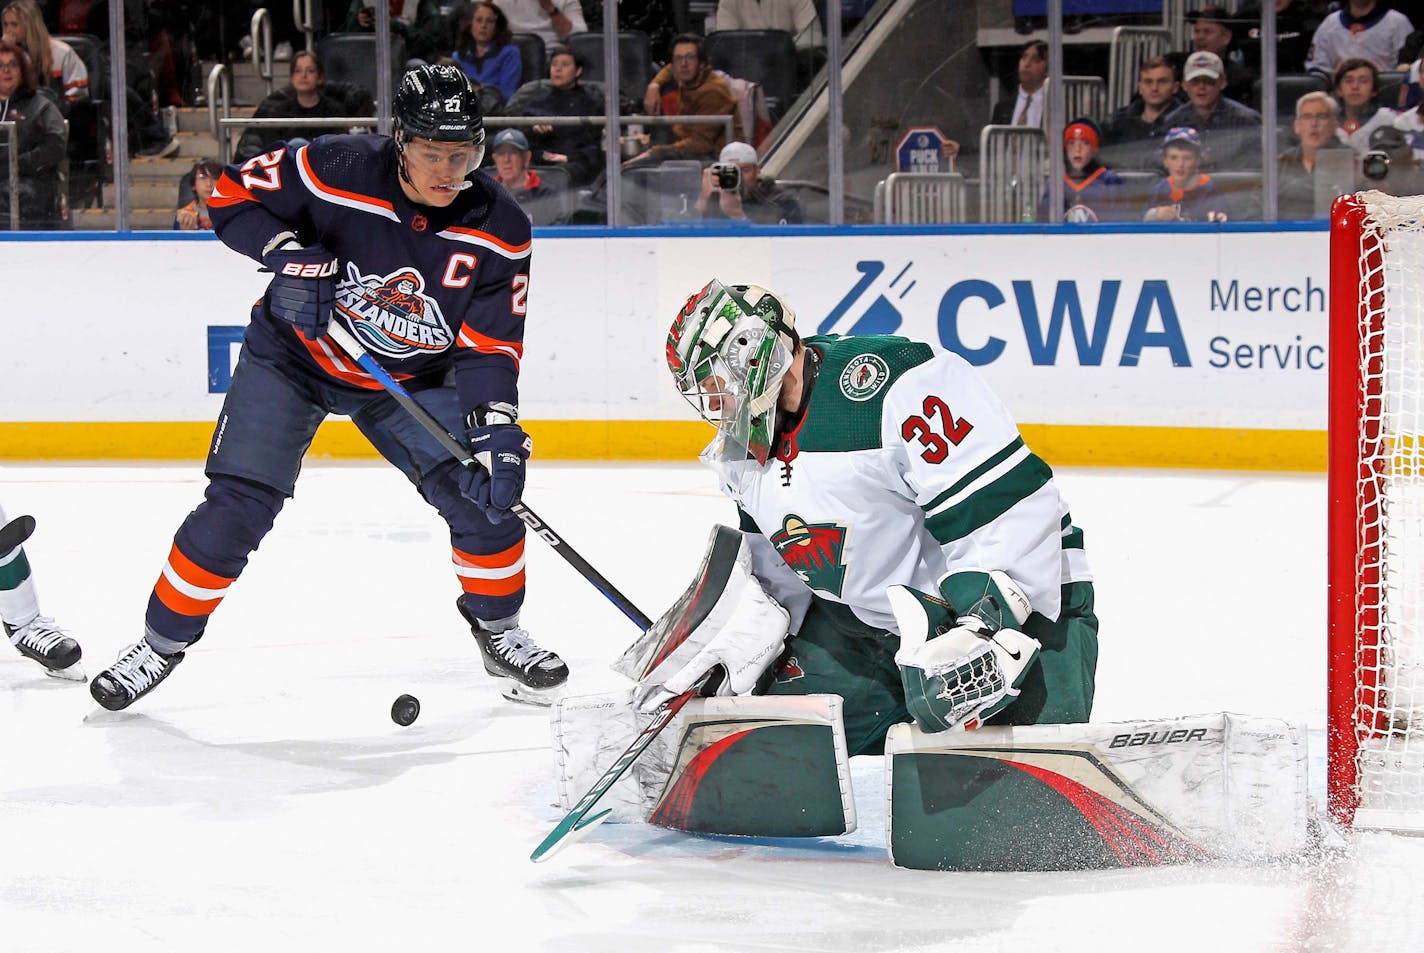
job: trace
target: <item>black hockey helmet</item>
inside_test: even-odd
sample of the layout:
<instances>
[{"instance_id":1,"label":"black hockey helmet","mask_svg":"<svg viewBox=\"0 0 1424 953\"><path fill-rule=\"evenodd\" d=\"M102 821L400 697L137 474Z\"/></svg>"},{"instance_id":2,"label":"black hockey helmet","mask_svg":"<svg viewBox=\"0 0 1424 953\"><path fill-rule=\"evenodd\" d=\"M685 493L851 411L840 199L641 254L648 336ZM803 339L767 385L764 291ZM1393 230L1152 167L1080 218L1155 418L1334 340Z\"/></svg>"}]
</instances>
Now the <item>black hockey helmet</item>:
<instances>
[{"instance_id":1,"label":"black hockey helmet","mask_svg":"<svg viewBox=\"0 0 1424 953\"><path fill-rule=\"evenodd\" d=\"M422 65L405 72L393 99L393 130L397 144L402 148L414 137L441 142L472 142L479 146L482 159L485 135L478 95L462 70L454 66Z\"/></svg>"}]
</instances>

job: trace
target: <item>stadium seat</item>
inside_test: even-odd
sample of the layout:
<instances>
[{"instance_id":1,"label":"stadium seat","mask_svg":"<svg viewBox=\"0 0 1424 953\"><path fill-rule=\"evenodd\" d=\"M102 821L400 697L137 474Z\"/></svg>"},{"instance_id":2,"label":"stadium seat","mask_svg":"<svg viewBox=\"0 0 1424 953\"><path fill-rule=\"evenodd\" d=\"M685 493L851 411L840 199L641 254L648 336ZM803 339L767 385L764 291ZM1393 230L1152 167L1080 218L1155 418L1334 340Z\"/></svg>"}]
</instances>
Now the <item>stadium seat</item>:
<instances>
[{"instance_id":1,"label":"stadium seat","mask_svg":"<svg viewBox=\"0 0 1424 953\"><path fill-rule=\"evenodd\" d=\"M707 61L715 69L720 69L733 76L761 85L773 120L783 115L797 95L797 55L793 39L788 32L774 30L731 30L711 32L704 40L704 50Z\"/></svg>"},{"instance_id":2,"label":"stadium seat","mask_svg":"<svg viewBox=\"0 0 1424 953\"><path fill-rule=\"evenodd\" d=\"M323 65L328 83L350 82L359 84L369 91L373 99L377 97L378 89L376 66L376 36L372 33L332 33L318 41L316 52ZM397 87L405 69L406 53L404 38L394 34L390 38L391 91Z\"/></svg>"},{"instance_id":3,"label":"stadium seat","mask_svg":"<svg viewBox=\"0 0 1424 953\"><path fill-rule=\"evenodd\" d=\"M572 212L578 194L573 190L567 170L560 166L531 166L531 171L537 173L543 183L554 191L552 195L528 200L521 204L534 226L545 226L565 223Z\"/></svg>"},{"instance_id":4,"label":"stadium seat","mask_svg":"<svg viewBox=\"0 0 1424 953\"><path fill-rule=\"evenodd\" d=\"M1262 174L1254 171L1223 171L1210 173L1211 178L1222 195L1226 197L1230 207L1232 220L1260 220L1262 216Z\"/></svg>"},{"instance_id":5,"label":"stadium seat","mask_svg":"<svg viewBox=\"0 0 1424 953\"><path fill-rule=\"evenodd\" d=\"M512 43L519 49L522 65L520 85L536 80L547 78L547 51L542 38L536 34L518 33L512 35Z\"/></svg>"},{"instance_id":6,"label":"stadium seat","mask_svg":"<svg viewBox=\"0 0 1424 953\"><path fill-rule=\"evenodd\" d=\"M1392 109L1399 110L1402 105L1402 97L1408 81L1408 71L1381 71L1378 76L1378 101L1380 105Z\"/></svg>"},{"instance_id":7,"label":"stadium seat","mask_svg":"<svg viewBox=\"0 0 1424 953\"><path fill-rule=\"evenodd\" d=\"M1327 81L1321 76L1314 74L1282 74L1277 76L1276 87L1276 114L1278 121L1288 126L1294 117L1296 101L1308 92L1327 90ZM1258 79L1252 83L1252 101L1249 105L1259 110L1262 103L1262 80Z\"/></svg>"},{"instance_id":8,"label":"stadium seat","mask_svg":"<svg viewBox=\"0 0 1424 953\"><path fill-rule=\"evenodd\" d=\"M1118 175L1122 180L1118 201L1125 220L1141 221L1146 211L1148 201L1152 191L1161 176L1154 172L1140 171L1118 171Z\"/></svg>"},{"instance_id":9,"label":"stadium seat","mask_svg":"<svg viewBox=\"0 0 1424 953\"><path fill-rule=\"evenodd\" d=\"M1166 54L1170 50L1172 43L1171 31L1161 27L1142 27L1120 26L1113 29L1109 46L1109 72L1107 90L1107 113L1128 104L1135 93L1140 65L1148 59Z\"/></svg>"},{"instance_id":10,"label":"stadium seat","mask_svg":"<svg viewBox=\"0 0 1424 953\"><path fill-rule=\"evenodd\" d=\"M652 77L650 43L647 33L639 31L623 31L618 34L619 50L619 95L640 104L648 83ZM585 61L586 67L582 80L605 81L603 34L586 32L570 34L566 44Z\"/></svg>"}]
</instances>

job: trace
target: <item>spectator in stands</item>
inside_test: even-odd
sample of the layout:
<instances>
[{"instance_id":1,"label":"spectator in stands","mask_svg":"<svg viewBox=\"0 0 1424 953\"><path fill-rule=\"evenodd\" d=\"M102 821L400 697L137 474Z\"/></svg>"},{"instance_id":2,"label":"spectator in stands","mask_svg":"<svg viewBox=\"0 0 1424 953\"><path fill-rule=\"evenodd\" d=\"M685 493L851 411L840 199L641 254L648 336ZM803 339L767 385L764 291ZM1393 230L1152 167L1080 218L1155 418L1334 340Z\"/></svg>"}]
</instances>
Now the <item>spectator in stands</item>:
<instances>
[{"instance_id":1,"label":"spectator in stands","mask_svg":"<svg viewBox=\"0 0 1424 953\"><path fill-rule=\"evenodd\" d=\"M1424 194L1424 174L1404 133L1398 129L1390 127L1382 127L1374 130L1370 140L1370 150L1362 160L1362 187L1377 189L1396 196Z\"/></svg>"},{"instance_id":2,"label":"spectator in stands","mask_svg":"<svg viewBox=\"0 0 1424 953\"><path fill-rule=\"evenodd\" d=\"M370 94L357 84L327 84L324 69L315 53L304 51L294 54L289 67L289 85L271 93L257 107L253 118L279 118L292 120L291 126L252 126L245 131L238 144L235 159L240 162L266 151L271 144L279 141L310 140L324 134L353 131L352 127L302 125L305 119L374 116L375 106Z\"/></svg>"},{"instance_id":3,"label":"spectator in stands","mask_svg":"<svg viewBox=\"0 0 1424 953\"><path fill-rule=\"evenodd\" d=\"M1168 174L1153 188L1144 217L1145 221L1220 222L1228 220L1230 209L1209 175L1200 172L1204 143L1196 130L1186 126L1169 129L1164 141L1162 162Z\"/></svg>"},{"instance_id":4,"label":"spectator in stands","mask_svg":"<svg viewBox=\"0 0 1424 953\"><path fill-rule=\"evenodd\" d=\"M1340 9L1324 19L1313 36L1307 71L1330 77L1337 66L1346 59L1359 58L1372 62L1379 70L1394 70L1401 67L1401 51L1413 28L1407 16L1377 0L1347 0Z\"/></svg>"},{"instance_id":5,"label":"spectator in stands","mask_svg":"<svg viewBox=\"0 0 1424 953\"><path fill-rule=\"evenodd\" d=\"M1050 196L1046 190L1039 206L1038 220L1048 222L1090 223L1122 220L1135 216L1135 210L1123 209L1123 181L1117 174L1098 160L1102 132L1090 117L1075 118L1065 129L1063 137L1065 166L1064 181L1064 206L1061 216L1052 215L1049 205Z\"/></svg>"},{"instance_id":6,"label":"spectator in stands","mask_svg":"<svg viewBox=\"0 0 1424 953\"><path fill-rule=\"evenodd\" d=\"M374 32L376 24L375 0L352 0L344 23L341 28L342 32ZM417 19L419 5L418 0L389 0L389 18L394 32L403 33L413 27Z\"/></svg>"},{"instance_id":7,"label":"spectator in stands","mask_svg":"<svg viewBox=\"0 0 1424 953\"><path fill-rule=\"evenodd\" d=\"M570 34L584 32L588 29L579 0L502 0L502 4L508 17L512 32L539 35L547 48L565 41Z\"/></svg>"},{"instance_id":8,"label":"spectator in stands","mask_svg":"<svg viewBox=\"0 0 1424 953\"><path fill-rule=\"evenodd\" d=\"M178 230L212 230L213 226L209 215L207 202L219 177L222 173L222 164L212 159L199 159L185 176L184 186L192 189L193 199L176 211L173 229Z\"/></svg>"},{"instance_id":9,"label":"spectator in stands","mask_svg":"<svg viewBox=\"0 0 1424 953\"><path fill-rule=\"evenodd\" d=\"M1276 11L1276 73L1305 73L1305 61L1310 52L1310 42L1320 24L1331 11L1331 0L1273 0ZM1261 70L1261 0L1245 0L1236 10L1237 36L1247 67L1259 77Z\"/></svg>"},{"instance_id":10,"label":"spectator in stands","mask_svg":"<svg viewBox=\"0 0 1424 953\"><path fill-rule=\"evenodd\" d=\"M1199 133L1205 150L1204 163L1210 170L1259 170L1261 164L1260 145L1261 116L1257 111L1223 95L1226 84L1224 67L1218 54L1199 50L1188 57L1183 76L1188 102L1169 112L1162 121L1169 127L1192 127Z\"/></svg>"},{"instance_id":11,"label":"spectator in stands","mask_svg":"<svg viewBox=\"0 0 1424 953\"><path fill-rule=\"evenodd\" d=\"M43 14L35 0L11 0L4 5L0 18L4 39L25 49L34 64L42 84L46 85L56 93L63 115L68 116L70 104L88 97L88 71L82 60L70 45L51 36L44 22Z\"/></svg>"},{"instance_id":12,"label":"spectator in stands","mask_svg":"<svg viewBox=\"0 0 1424 953\"><path fill-rule=\"evenodd\" d=\"M715 15L716 30L778 30L790 33L799 49L821 47L825 42L820 19L812 0L719 0Z\"/></svg>"},{"instance_id":13,"label":"spectator in stands","mask_svg":"<svg viewBox=\"0 0 1424 953\"><path fill-rule=\"evenodd\" d=\"M535 200L553 196L553 190L543 182L536 171L531 168L531 150L527 139L522 132L508 127L495 136L490 152L496 171L496 179L523 207Z\"/></svg>"},{"instance_id":14,"label":"spectator in stands","mask_svg":"<svg viewBox=\"0 0 1424 953\"><path fill-rule=\"evenodd\" d=\"M703 55L703 38L694 34L681 34L673 39L670 62L658 72L645 91L644 108L649 114L674 116L737 116L737 102L726 81L713 74ZM728 141L722 124L674 124L672 128L673 142L656 145L624 162L623 167L672 159L690 158L711 159ZM739 136L738 122L733 122L734 139Z\"/></svg>"},{"instance_id":15,"label":"spectator in stands","mask_svg":"<svg viewBox=\"0 0 1424 953\"><path fill-rule=\"evenodd\" d=\"M1114 111L1105 122L1102 131L1102 141L1118 168L1157 169L1161 139L1169 127L1164 123L1165 115L1187 101L1170 61L1163 57L1152 57L1139 66L1136 97L1126 105Z\"/></svg>"},{"instance_id":16,"label":"spectator in stands","mask_svg":"<svg viewBox=\"0 0 1424 953\"><path fill-rule=\"evenodd\" d=\"M1167 59L1180 73L1191 53L1201 51L1212 52L1220 58L1223 64L1226 83L1225 96L1244 103L1252 98L1255 72L1244 65L1244 57L1235 48L1235 31L1239 22L1218 5L1209 4L1187 13L1186 19L1192 28L1192 48L1186 52L1168 55Z\"/></svg>"},{"instance_id":17,"label":"spectator in stands","mask_svg":"<svg viewBox=\"0 0 1424 953\"><path fill-rule=\"evenodd\" d=\"M991 125L1042 126L1046 112L1046 88L1048 73L1048 46L1043 40L1031 40L1021 47L1017 66L1018 84L1016 97L1012 100L1004 99L994 105L991 114Z\"/></svg>"},{"instance_id":18,"label":"spectator in stands","mask_svg":"<svg viewBox=\"0 0 1424 953\"><path fill-rule=\"evenodd\" d=\"M1361 58L1351 58L1341 62L1333 73L1331 86L1339 111L1339 138L1361 155L1368 151L1370 136L1376 128L1393 125L1398 113L1378 105L1378 69L1372 62ZM1299 101L1297 107L1297 123L1299 120Z\"/></svg>"},{"instance_id":19,"label":"spectator in stands","mask_svg":"<svg viewBox=\"0 0 1424 953\"><path fill-rule=\"evenodd\" d=\"M596 92L579 82L586 66L581 56L564 46L556 45L550 51L548 79L526 84L507 105L506 113L511 115L576 117L604 115L604 105L601 91ZM598 126L540 125L531 127L532 154L535 164L561 166L568 172L571 183L579 185L590 183L604 166L602 135Z\"/></svg>"},{"instance_id":20,"label":"spectator in stands","mask_svg":"<svg viewBox=\"0 0 1424 953\"><path fill-rule=\"evenodd\" d=\"M453 55L456 61L470 79L481 86L492 86L500 91L505 102L512 97L519 85L522 72L522 58L518 47L513 44L509 20L499 6L489 0L481 0L460 13L456 21L456 45Z\"/></svg>"},{"instance_id":21,"label":"spectator in stands","mask_svg":"<svg viewBox=\"0 0 1424 953\"><path fill-rule=\"evenodd\" d=\"M53 99L39 91L37 72L26 53L19 45L0 38L0 122L16 122L18 195L11 195L9 189L9 154L8 141L0 151L0 228L9 228L11 208L17 206L21 228L38 229L56 228L62 225L60 167L66 148L64 121Z\"/></svg>"},{"instance_id":22,"label":"spectator in stands","mask_svg":"<svg viewBox=\"0 0 1424 953\"><path fill-rule=\"evenodd\" d=\"M1282 219L1307 219L1315 217L1315 171L1317 156L1322 150L1341 145L1337 136L1341 112L1339 104L1328 93L1317 91L1304 94L1297 100L1293 130L1300 143L1278 155L1278 217Z\"/></svg>"},{"instance_id":23,"label":"spectator in stands","mask_svg":"<svg viewBox=\"0 0 1424 953\"><path fill-rule=\"evenodd\" d=\"M716 162L703 170L700 196L693 207L703 220L718 219L763 224L804 224L804 213L798 200L769 177L762 177L756 150L749 143L733 141L723 147ZM739 171L739 184L734 189L719 188L716 173L717 166L735 165Z\"/></svg>"}]
</instances>

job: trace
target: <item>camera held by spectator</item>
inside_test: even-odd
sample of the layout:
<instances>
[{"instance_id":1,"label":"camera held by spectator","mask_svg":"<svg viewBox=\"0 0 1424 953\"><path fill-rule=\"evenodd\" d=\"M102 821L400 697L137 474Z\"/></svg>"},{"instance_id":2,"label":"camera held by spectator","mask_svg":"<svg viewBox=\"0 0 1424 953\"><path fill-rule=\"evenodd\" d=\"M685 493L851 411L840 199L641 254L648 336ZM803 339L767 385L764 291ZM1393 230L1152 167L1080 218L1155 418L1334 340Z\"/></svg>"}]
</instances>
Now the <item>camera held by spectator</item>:
<instances>
[{"instance_id":1,"label":"camera held by spectator","mask_svg":"<svg viewBox=\"0 0 1424 953\"><path fill-rule=\"evenodd\" d=\"M742 181L740 167L735 162L718 162L709 167L712 179L718 190L725 192L734 192L738 190Z\"/></svg>"}]
</instances>

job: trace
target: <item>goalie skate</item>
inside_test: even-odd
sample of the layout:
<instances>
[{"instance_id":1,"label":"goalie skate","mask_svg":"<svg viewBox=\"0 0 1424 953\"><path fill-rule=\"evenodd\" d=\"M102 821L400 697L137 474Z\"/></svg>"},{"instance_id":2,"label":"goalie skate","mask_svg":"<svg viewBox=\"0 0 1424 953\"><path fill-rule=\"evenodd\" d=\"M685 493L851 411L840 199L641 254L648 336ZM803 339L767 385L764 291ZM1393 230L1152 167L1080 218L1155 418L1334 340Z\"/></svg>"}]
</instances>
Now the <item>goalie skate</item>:
<instances>
[{"instance_id":1,"label":"goalie skate","mask_svg":"<svg viewBox=\"0 0 1424 953\"><path fill-rule=\"evenodd\" d=\"M561 697L569 674L567 666L554 652L539 647L522 628L517 625L499 632L490 631L467 611L461 600L456 604L469 623L482 655L486 672L495 679L502 695L510 700L545 706L551 705Z\"/></svg>"},{"instance_id":2,"label":"goalie skate","mask_svg":"<svg viewBox=\"0 0 1424 953\"><path fill-rule=\"evenodd\" d=\"M82 681L86 677L79 662L82 652L80 646L59 627L52 618L40 615L23 625L14 627L5 622L4 629L11 642L21 654L39 663L48 675L67 680Z\"/></svg>"}]
</instances>

